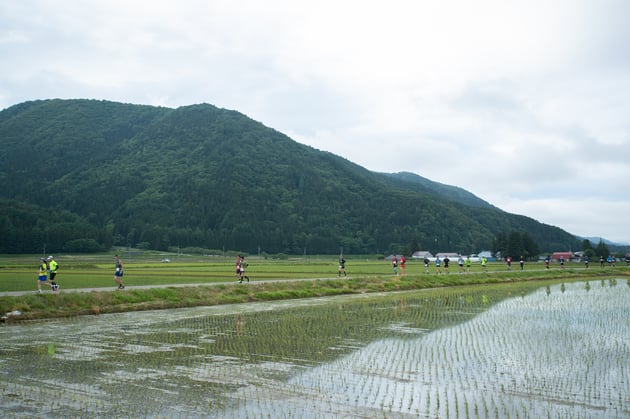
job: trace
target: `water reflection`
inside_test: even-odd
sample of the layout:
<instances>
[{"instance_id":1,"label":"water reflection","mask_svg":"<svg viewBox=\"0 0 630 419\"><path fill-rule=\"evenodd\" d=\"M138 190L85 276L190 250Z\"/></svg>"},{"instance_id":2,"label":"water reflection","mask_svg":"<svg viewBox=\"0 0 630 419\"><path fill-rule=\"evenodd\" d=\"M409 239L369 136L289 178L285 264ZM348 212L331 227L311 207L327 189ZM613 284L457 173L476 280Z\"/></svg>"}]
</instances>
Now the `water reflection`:
<instances>
[{"instance_id":1,"label":"water reflection","mask_svg":"<svg viewBox=\"0 0 630 419\"><path fill-rule=\"evenodd\" d=\"M0 327L0 407L4 416L65 417L165 416L170 417L321 417L322 411L337 417L411 416L418 417L480 416L485 417L624 417L630 404L630 372L624 367L630 348L630 332L627 324L630 289L616 290L612 285L588 292L590 285L583 283L552 284L536 290L537 284L457 288L407 293L308 300L122 314Z\"/></svg>"}]
</instances>

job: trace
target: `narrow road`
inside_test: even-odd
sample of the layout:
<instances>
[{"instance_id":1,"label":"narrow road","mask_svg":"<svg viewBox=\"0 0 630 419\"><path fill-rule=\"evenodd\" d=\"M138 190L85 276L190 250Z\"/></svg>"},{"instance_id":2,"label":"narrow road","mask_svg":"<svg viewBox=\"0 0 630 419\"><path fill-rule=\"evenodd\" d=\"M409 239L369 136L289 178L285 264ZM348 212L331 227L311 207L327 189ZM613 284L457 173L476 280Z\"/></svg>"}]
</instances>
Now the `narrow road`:
<instances>
[{"instance_id":1,"label":"narrow road","mask_svg":"<svg viewBox=\"0 0 630 419\"><path fill-rule=\"evenodd\" d=\"M132 285L126 285L124 290L119 290L122 292L133 290L150 289L154 288L189 287L212 286L225 285L239 285L237 281L233 280L234 281L201 283L175 284L170 284ZM319 280L342 279L335 277L329 277L327 278L307 278L254 280L240 284L242 286L246 286L249 284L263 283L282 282L309 281ZM110 287L88 288L75 288L69 289L60 287L58 293L79 293L97 291L108 292L119 291L115 285ZM29 290L25 291L20 291L0 292L0 296L20 296L32 294L38 294L38 290ZM42 288L42 294L50 294L53 292L49 289ZM344 279L349 279L352 277L348 277Z\"/></svg>"}]
</instances>

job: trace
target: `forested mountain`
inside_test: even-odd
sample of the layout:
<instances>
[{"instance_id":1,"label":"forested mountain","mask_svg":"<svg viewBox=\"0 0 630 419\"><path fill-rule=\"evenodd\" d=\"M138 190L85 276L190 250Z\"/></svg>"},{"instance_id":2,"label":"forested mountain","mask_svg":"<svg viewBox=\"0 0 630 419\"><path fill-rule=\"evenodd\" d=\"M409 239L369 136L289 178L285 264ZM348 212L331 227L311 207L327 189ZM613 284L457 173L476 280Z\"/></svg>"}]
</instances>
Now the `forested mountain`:
<instances>
[{"instance_id":1,"label":"forested mountain","mask_svg":"<svg viewBox=\"0 0 630 419\"><path fill-rule=\"evenodd\" d=\"M431 250L471 253L490 248L497 234L516 231L531 237L544 252L581 245L574 236L558 228L536 222L530 218L506 213L460 188L439 184L410 173L387 174L372 172L338 156L297 143L286 136L239 113L205 104L174 109L90 100L47 100L22 103L0 112L0 178L2 185L0 192L0 252L39 252L45 244L49 252L105 250L113 245L138 246L159 249L192 247L287 254L336 253L342 246L346 253L382 253L418 247Z\"/></svg>"},{"instance_id":2,"label":"forested mountain","mask_svg":"<svg viewBox=\"0 0 630 419\"><path fill-rule=\"evenodd\" d=\"M398 172L400 173L389 174L385 174L394 178L406 181L408 186L412 190L424 192L424 191L433 192L445 198L471 206L476 206L486 208L498 209L471 193L461 188L436 182L430 180L415 174L407 172Z\"/></svg>"}]
</instances>

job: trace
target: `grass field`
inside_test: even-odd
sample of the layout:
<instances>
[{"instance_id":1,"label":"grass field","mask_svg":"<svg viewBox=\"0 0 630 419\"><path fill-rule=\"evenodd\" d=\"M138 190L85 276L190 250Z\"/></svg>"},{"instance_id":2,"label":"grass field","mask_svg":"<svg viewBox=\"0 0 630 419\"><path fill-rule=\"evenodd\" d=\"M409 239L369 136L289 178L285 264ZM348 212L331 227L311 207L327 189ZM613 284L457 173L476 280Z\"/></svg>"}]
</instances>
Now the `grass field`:
<instances>
[{"instance_id":1,"label":"grass field","mask_svg":"<svg viewBox=\"0 0 630 419\"><path fill-rule=\"evenodd\" d=\"M384 291L408 290L457 285L510 282L542 279L564 281L583 278L619 276L630 276L630 268L625 266L584 269L581 264L567 264L563 270L557 264L547 271L541 263L527 263L523 271L516 265L508 272L504 263L489 263L487 271L482 271L479 263L473 266L470 273L460 273L456 264L451 264L450 274L437 274L433 264L427 275L421 261L408 261L405 275L394 275L390 262L362 256L345 256L348 279L338 276L337 258L333 256L318 256L281 260L248 257L247 273L252 279L251 283L237 284L234 269L234 258L157 254L136 252L120 255L124 265L124 281L127 289L119 293L113 280L114 267L113 254L85 255L57 255L56 259L60 266L57 279L62 291L53 295L48 287L43 286L44 294L36 294L39 255L0 255L0 314L18 310L21 314L19 319L31 319L138 310L158 309L274 300ZM24 292L24 295L7 295L6 292ZM170 264L160 261L169 256ZM91 292L72 292L88 288Z\"/></svg>"},{"instance_id":2,"label":"grass field","mask_svg":"<svg viewBox=\"0 0 630 419\"><path fill-rule=\"evenodd\" d=\"M126 285L137 286L176 284L222 283L236 281L235 268L235 258L227 257L178 256L169 258L171 263L161 263L162 257L149 254L137 254L130 257L120 256L124 264L124 281ZM327 256L308 258L300 258L284 260L268 260L263 258L249 257L247 273L253 280L284 280L308 278L338 278L336 258ZM114 268L113 255L69 256L60 256L55 258L60 265L56 281L65 289L90 288L106 288L116 286L113 280ZM0 258L0 292L36 290L39 257L32 255L8 256L3 254ZM367 260L363 258L354 260L348 259L347 268L350 276L381 275L391 273L390 265L387 261Z\"/></svg>"}]
</instances>

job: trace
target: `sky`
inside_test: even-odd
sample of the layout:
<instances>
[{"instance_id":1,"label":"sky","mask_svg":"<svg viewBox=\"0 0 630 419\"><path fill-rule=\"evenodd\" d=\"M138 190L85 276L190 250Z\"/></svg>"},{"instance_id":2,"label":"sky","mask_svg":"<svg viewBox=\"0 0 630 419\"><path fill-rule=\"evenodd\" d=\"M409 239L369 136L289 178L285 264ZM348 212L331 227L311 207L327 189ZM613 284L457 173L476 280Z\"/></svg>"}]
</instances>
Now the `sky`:
<instances>
[{"instance_id":1,"label":"sky","mask_svg":"<svg viewBox=\"0 0 630 419\"><path fill-rule=\"evenodd\" d=\"M524 215L582 237L602 237L613 242L630 243L630 29L630 2L625 0L310 0L150 0L5 0L0 3L0 110L28 100L85 98L170 107L204 103L238 111L306 145L336 154L375 172L411 172L437 182L461 187L507 212Z\"/></svg>"}]
</instances>

